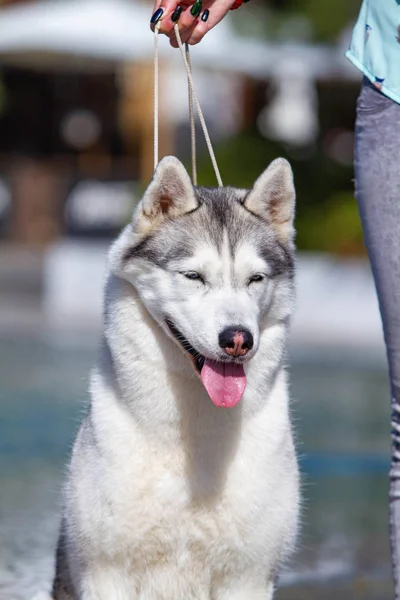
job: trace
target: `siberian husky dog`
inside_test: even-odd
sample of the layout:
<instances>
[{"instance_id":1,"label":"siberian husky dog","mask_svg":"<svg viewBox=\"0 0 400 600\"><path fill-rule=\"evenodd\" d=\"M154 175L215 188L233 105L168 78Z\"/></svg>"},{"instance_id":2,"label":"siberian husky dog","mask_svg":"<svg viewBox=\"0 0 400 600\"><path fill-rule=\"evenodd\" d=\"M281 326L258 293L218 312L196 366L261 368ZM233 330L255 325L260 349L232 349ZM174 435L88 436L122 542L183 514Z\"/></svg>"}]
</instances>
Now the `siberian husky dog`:
<instances>
[{"instance_id":1,"label":"siberian husky dog","mask_svg":"<svg viewBox=\"0 0 400 600\"><path fill-rule=\"evenodd\" d=\"M64 495L64 506L53 593L54 600L271 600L280 566L295 544L299 507L299 477L290 421L285 360L288 327L294 300L294 262L293 225L295 193L291 168L285 159L276 159L249 190L194 188L184 166L172 156L162 159L132 219L110 250L104 307L104 331L99 359L92 376L90 406L75 443Z\"/></svg>"}]
</instances>

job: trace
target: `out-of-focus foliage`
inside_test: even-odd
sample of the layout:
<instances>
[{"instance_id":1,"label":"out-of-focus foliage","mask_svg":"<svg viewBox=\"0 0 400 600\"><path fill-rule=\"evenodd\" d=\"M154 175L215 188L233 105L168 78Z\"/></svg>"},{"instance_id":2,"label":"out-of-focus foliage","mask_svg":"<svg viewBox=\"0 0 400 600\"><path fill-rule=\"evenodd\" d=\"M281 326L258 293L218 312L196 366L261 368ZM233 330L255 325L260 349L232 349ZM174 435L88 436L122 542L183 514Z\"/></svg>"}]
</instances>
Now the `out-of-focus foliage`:
<instances>
[{"instance_id":1,"label":"out-of-focus foliage","mask_svg":"<svg viewBox=\"0 0 400 600\"><path fill-rule=\"evenodd\" d=\"M336 0L332 2L325 0L264 0L260 2L253 0L240 13L235 15L236 24L239 30L262 36L268 36L268 39L302 40L324 42L336 41L343 30L354 22L361 4L361 0Z\"/></svg>"},{"instance_id":2,"label":"out-of-focus foliage","mask_svg":"<svg viewBox=\"0 0 400 600\"><path fill-rule=\"evenodd\" d=\"M324 203L319 206L299 210L296 226L297 230L297 246L304 250L318 250L343 255L357 256L365 254L365 249L362 230L357 206L354 196L351 192L342 191L332 194Z\"/></svg>"},{"instance_id":3,"label":"out-of-focus foliage","mask_svg":"<svg viewBox=\"0 0 400 600\"><path fill-rule=\"evenodd\" d=\"M265 139L255 131L248 131L221 144L215 148L222 177L225 185L232 185L248 189L272 160L279 156L284 156L289 160L293 168L297 193L297 214L296 218L297 238L297 245L300 250L323 251L343 254L358 255L364 253L363 238L357 207L352 190L353 169L335 163L328 158L321 148L316 148L306 160L300 153L298 158L292 153L288 153L281 145ZM214 172L207 153L199 160L199 184L213 188L216 184Z\"/></svg>"},{"instance_id":4,"label":"out-of-focus foliage","mask_svg":"<svg viewBox=\"0 0 400 600\"><path fill-rule=\"evenodd\" d=\"M345 27L355 19L361 4L361 0L335 0L334 2L317 0L293 0L290 4L300 13L307 16L310 20L312 24L314 39L321 40L335 40Z\"/></svg>"}]
</instances>

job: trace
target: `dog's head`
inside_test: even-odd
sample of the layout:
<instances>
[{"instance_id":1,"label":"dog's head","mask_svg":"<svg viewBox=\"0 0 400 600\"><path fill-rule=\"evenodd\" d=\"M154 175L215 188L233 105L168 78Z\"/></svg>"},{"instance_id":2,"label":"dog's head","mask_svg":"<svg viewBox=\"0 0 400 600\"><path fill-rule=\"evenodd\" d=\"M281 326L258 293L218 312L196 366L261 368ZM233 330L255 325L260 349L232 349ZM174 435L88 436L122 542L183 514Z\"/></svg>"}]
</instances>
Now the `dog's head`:
<instances>
[{"instance_id":1,"label":"dog's head","mask_svg":"<svg viewBox=\"0 0 400 600\"><path fill-rule=\"evenodd\" d=\"M289 163L283 159L274 160L258 179L251 190L194 188L184 167L176 158L166 157L160 163L129 225L114 245L111 255L111 270L117 275L127 280L135 287L143 303L152 316L191 359L214 403L220 406L232 406L240 400L246 382L243 364L254 356L258 348L262 332L268 327L286 320L292 311L294 261L293 226L295 195L292 172Z\"/></svg>"}]
</instances>

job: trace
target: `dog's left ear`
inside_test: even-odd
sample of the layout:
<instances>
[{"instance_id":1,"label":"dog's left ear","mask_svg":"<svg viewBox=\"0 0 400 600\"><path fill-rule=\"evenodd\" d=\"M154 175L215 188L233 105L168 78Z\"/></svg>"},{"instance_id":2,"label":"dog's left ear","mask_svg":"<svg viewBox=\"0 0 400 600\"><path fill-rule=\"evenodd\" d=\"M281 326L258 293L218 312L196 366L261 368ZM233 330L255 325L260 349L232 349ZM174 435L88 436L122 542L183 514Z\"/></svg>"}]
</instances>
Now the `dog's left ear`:
<instances>
[{"instance_id":1,"label":"dog's left ear","mask_svg":"<svg viewBox=\"0 0 400 600\"><path fill-rule=\"evenodd\" d=\"M292 170L288 161L282 158L278 158L272 162L269 166L257 180L252 189L246 197L243 205L251 212L264 219L272 226L279 241L286 243L290 242L294 236L294 229L293 224L295 209L295 190Z\"/></svg>"},{"instance_id":2,"label":"dog's left ear","mask_svg":"<svg viewBox=\"0 0 400 600\"><path fill-rule=\"evenodd\" d=\"M167 156L161 160L155 171L153 178L136 210L133 221L134 228L138 233L146 234L157 227L166 218L174 218L195 210L198 204L190 177L181 162L176 158L172 156Z\"/></svg>"}]
</instances>

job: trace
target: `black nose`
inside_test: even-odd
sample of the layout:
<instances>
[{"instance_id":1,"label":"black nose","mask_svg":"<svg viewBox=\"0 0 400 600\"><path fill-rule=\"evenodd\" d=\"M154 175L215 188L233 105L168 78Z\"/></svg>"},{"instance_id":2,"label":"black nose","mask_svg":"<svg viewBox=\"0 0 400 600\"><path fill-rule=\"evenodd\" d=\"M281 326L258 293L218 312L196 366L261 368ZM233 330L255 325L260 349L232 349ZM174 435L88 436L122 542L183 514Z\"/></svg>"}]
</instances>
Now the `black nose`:
<instances>
[{"instance_id":1,"label":"black nose","mask_svg":"<svg viewBox=\"0 0 400 600\"><path fill-rule=\"evenodd\" d=\"M249 350L251 350L254 344L254 340L250 331L240 326L236 327L228 328L219 333L219 344L221 348L223 348L226 353L231 356L243 356L247 354Z\"/></svg>"}]
</instances>

